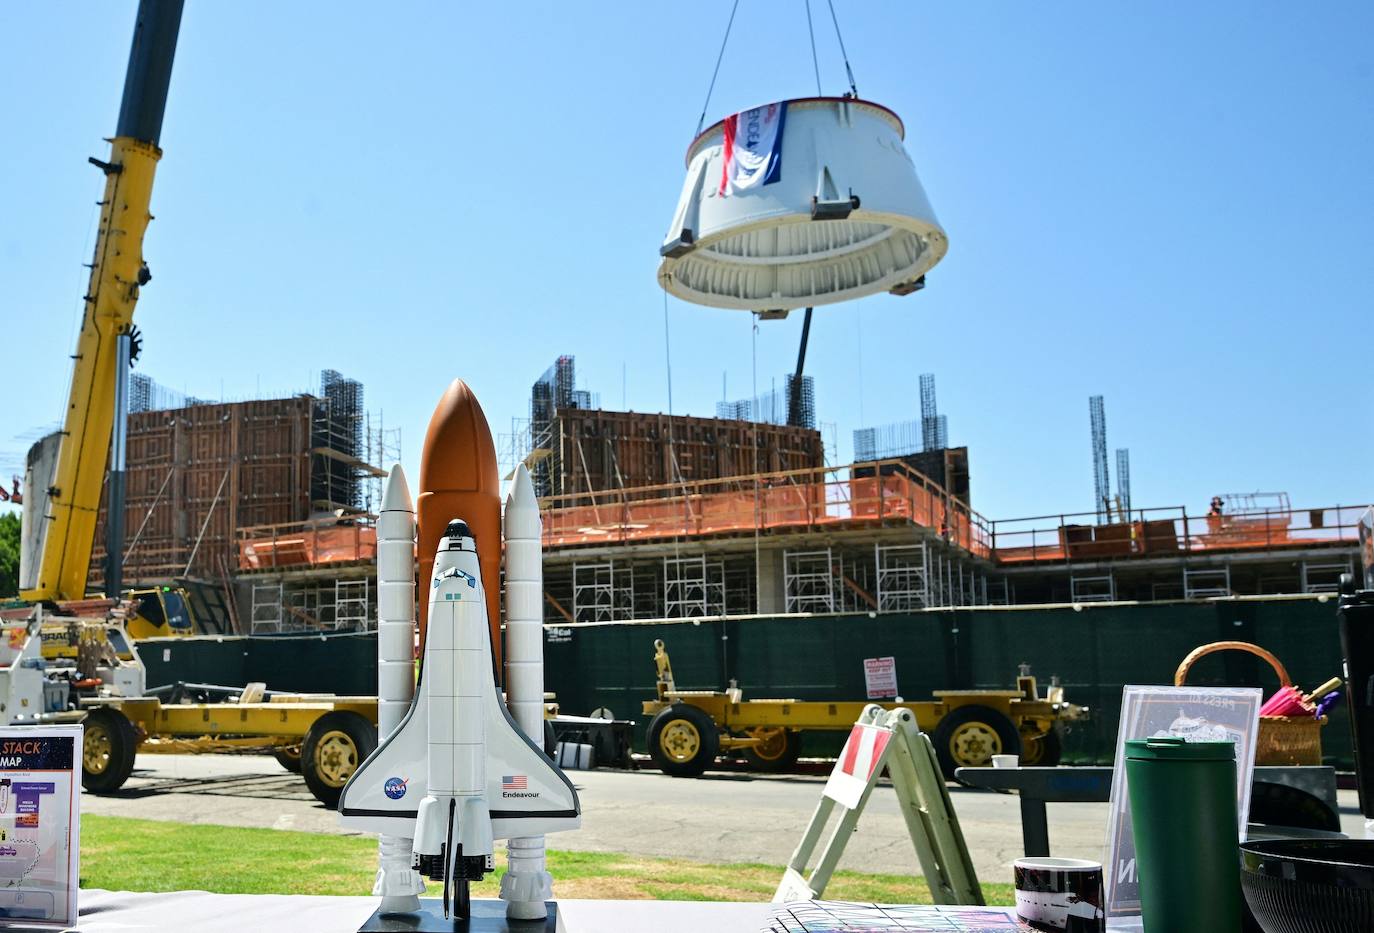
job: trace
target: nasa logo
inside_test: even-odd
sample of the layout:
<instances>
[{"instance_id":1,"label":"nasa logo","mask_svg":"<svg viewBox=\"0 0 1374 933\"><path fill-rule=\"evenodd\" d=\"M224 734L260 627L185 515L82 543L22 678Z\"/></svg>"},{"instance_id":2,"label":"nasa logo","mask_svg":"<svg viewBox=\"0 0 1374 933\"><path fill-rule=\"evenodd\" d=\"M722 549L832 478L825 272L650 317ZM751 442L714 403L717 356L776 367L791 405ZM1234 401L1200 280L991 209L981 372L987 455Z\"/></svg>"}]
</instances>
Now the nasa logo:
<instances>
[{"instance_id":1,"label":"nasa logo","mask_svg":"<svg viewBox=\"0 0 1374 933\"><path fill-rule=\"evenodd\" d=\"M398 777L391 777L384 783L384 792L389 799L397 800L402 798L406 792L408 781L402 779Z\"/></svg>"}]
</instances>

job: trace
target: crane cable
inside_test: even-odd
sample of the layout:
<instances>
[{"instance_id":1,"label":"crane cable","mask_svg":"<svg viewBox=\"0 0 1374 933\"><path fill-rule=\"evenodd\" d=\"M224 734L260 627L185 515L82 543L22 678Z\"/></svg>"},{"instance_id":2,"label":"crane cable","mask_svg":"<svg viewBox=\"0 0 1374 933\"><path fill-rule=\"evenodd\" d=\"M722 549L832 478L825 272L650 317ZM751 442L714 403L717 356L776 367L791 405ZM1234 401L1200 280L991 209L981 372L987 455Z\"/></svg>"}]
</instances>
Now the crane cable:
<instances>
[{"instance_id":1,"label":"crane cable","mask_svg":"<svg viewBox=\"0 0 1374 933\"><path fill-rule=\"evenodd\" d=\"M705 98L694 136L699 136L703 128L708 109L739 5L739 0L734 0ZM849 84L850 96L857 99L858 95L855 79L843 40L834 6L833 0L827 1ZM806 13L818 96L824 96L820 79L818 59L815 41L813 20L810 7L810 0L805 0Z\"/></svg>"},{"instance_id":2,"label":"crane cable","mask_svg":"<svg viewBox=\"0 0 1374 933\"><path fill-rule=\"evenodd\" d=\"M813 67L815 74L818 98L824 96L820 79L818 59L815 41L813 21L810 4L810 0L805 0L807 22L813 60Z\"/></svg>"},{"instance_id":3,"label":"crane cable","mask_svg":"<svg viewBox=\"0 0 1374 933\"><path fill-rule=\"evenodd\" d=\"M827 0L846 71L852 96L857 99L858 95L855 80L843 41L834 7L833 0Z\"/></svg>"},{"instance_id":4,"label":"crane cable","mask_svg":"<svg viewBox=\"0 0 1374 933\"><path fill-rule=\"evenodd\" d=\"M729 38L733 23L739 4L739 0L734 0L731 12L715 65L701 113L694 137L700 134L703 127L707 111L727 43Z\"/></svg>"}]
</instances>

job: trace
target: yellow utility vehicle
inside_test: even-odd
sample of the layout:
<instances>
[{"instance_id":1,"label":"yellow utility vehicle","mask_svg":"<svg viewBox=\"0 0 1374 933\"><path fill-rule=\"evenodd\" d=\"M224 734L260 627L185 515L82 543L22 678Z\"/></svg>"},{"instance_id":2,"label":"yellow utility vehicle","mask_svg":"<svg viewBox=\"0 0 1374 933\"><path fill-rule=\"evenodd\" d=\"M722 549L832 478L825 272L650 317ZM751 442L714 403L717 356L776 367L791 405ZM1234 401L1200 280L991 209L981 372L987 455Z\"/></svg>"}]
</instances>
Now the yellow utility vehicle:
<instances>
[{"instance_id":1,"label":"yellow utility vehicle","mask_svg":"<svg viewBox=\"0 0 1374 933\"><path fill-rule=\"evenodd\" d=\"M848 731L871 700L805 701L790 699L744 699L738 687L720 691L679 690L675 685L670 658L662 640L655 640L656 698L643 703L643 713L651 717L647 738L649 756L665 774L694 777L706 771L720 755L740 755L757 771L783 771L793 766L798 759L802 731ZM1017 754L1026 765L1055 765L1062 755L1061 724L1087 715L1089 709L1066 702L1062 687L1053 684L1041 695L1036 678L1024 671L1017 677L1015 690L933 690L934 701L878 703L886 709L911 709L921 730L931 735L944 775L951 780L956 767L991 765L992 755Z\"/></svg>"}]
</instances>

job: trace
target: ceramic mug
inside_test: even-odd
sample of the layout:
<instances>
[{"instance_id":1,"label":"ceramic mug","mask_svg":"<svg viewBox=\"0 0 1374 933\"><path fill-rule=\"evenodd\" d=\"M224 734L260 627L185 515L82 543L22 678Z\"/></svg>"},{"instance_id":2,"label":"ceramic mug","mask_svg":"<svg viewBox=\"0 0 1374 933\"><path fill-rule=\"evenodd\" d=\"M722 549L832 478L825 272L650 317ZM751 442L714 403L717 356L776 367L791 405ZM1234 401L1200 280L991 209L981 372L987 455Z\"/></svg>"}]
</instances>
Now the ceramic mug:
<instances>
[{"instance_id":1,"label":"ceramic mug","mask_svg":"<svg viewBox=\"0 0 1374 933\"><path fill-rule=\"evenodd\" d=\"M1097 861L1044 857L1025 857L1014 862L1017 915L1034 929L1067 933L1105 933L1105 921L1102 865Z\"/></svg>"}]
</instances>

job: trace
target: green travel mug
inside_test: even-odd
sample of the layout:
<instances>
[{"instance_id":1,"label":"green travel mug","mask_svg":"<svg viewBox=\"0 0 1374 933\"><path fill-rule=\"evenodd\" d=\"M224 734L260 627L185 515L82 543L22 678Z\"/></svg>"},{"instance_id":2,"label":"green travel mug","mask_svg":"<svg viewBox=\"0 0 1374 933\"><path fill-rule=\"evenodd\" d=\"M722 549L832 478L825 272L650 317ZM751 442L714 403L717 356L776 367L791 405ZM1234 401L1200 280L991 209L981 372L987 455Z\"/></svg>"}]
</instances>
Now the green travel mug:
<instances>
[{"instance_id":1,"label":"green travel mug","mask_svg":"<svg viewBox=\"0 0 1374 933\"><path fill-rule=\"evenodd\" d=\"M1230 742L1187 742L1174 736L1126 741L1126 773L1145 933L1180 933L1185 930L1212 933L1240 933L1242 921L1237 813L1235 745Z\"/></svg>"}]
</instances>

